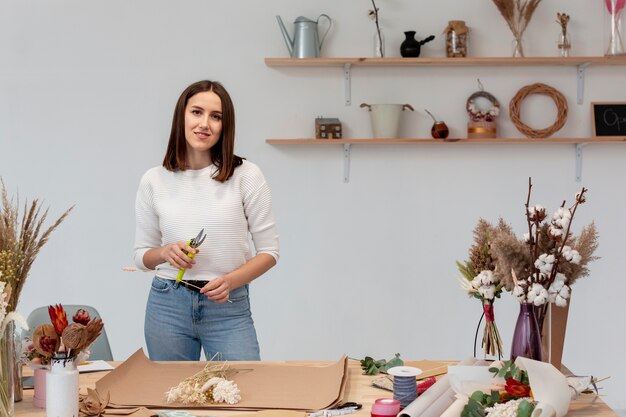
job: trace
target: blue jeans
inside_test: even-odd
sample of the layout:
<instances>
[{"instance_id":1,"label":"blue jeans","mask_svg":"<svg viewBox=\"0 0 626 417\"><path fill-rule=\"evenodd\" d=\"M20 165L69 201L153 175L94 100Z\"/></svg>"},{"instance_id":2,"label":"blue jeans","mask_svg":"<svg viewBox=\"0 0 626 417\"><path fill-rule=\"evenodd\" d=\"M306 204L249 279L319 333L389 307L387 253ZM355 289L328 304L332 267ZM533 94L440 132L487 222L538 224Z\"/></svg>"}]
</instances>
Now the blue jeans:
<instances>
[{"instance_id":1,"label":"blue jeans","mask_svg":"<svg viewBox=\"0 0 626 417\"><path fill-rule=\"evenodd\" d=\"M146 310L144 332L150 360L170 361L199 360L201 348L204 350L206 358L210 359L219 351L222 360L234 361L243 360L260 360L259 347L250 308L247 285L239 288L230 293L231 302L215 303L202 294L190 290L169 279L154 277L152 283Z\"/></svg>"}]
</instances>

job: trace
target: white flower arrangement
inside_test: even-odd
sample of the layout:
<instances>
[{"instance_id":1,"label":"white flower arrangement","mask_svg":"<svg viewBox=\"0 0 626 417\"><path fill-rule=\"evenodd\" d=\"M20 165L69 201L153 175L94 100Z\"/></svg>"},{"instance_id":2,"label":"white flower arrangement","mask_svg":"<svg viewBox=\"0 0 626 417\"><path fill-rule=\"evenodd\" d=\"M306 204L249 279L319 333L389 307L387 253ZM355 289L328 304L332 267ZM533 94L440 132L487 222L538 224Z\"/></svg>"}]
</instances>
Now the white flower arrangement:
<instances>
[{"instance_id":1,"label":"white flower arrangement","mask_svg":"<svg viewBox=\"0 0 626 417\"><path fill-rule=\"evenodd\" d=\"M560 264L567 262L578 265L582 259L580 252L565 244L571 236L570 227L574 214L579 205L586 201L584 195L587 189L583 188L576 196L574 205L569 208L565 207L565 201L553 214L549 225L545 228L544 223L547 218L546 208L540 205L530 206L526 203L526 214L529 232L523 234L523 241L527 243L535 259L530 275L524 280L519 280L514 271L512 272L515 283L513 294L521 303L526 302L539 307L550 302L562 307L566 305L571 292L567 277L559 271ZM542 235L542 227L552 244L547 247L548 251L537 256ZM530 191L532 186L529 182L529 188L528 201L530 198Z\"/></svg>"},{"instance_id":2,"label":"white flower arrangement","mask_svg":"<svg viewBox=\"0 0 626 417\"><path fill-rule=\"evenodd\" d=\"M180 403L184 405L196 404L196 405L225 403L231 405L237 404L241 399L241 394L237 385L234 381L226 379L226 375L230 372L226 364L214 364L210 361L203 370L187 378L166 392L166 400L167 404Z\"/></svg>"}]
</instances>

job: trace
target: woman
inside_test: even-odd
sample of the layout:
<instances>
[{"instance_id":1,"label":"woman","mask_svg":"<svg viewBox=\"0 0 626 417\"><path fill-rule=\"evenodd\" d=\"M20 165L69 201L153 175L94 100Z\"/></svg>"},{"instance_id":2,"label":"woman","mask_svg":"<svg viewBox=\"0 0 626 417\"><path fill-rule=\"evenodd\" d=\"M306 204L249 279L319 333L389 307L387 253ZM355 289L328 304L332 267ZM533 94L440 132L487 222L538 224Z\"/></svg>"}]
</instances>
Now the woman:
<instances>
[{"instance_id":1,"label":"woman","mask_svg":"<svg viewBox=\"0 0 626 417\"><path fill-rule=\"evenodd\" d=\"M249 305L248 284L275 265L279 255L278 236L272 211L270 190L262 173L256 165L234 154L235 118L233 103L226 89L219 82L201 81L191 85L181 94L175 108L169 142L163 165L148 170L141 180L136 200L136 236L134 250L135 264L145 270L156 270L147 304L145 322L145 339L151 360L199 360L201 347L208 359L219 352L223 360L260 360L259 347ZM203 229L206 238L197 249L187 243ZM250 235L257 253L252 255L249 243ZM182 281L177 283L176 278L181 270L185 270Z\"/></svg>"}]
</instances>

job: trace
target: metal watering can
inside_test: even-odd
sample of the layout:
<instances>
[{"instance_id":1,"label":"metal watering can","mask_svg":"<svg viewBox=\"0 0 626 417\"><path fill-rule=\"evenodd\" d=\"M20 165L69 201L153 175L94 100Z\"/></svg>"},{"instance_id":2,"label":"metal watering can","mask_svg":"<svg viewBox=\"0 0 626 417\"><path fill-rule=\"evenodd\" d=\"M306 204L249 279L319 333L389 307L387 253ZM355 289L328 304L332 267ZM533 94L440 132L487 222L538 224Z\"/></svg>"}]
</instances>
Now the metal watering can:
<instances>
[{"instance_id":1,"label":"metal watering can","mask_svg":"<svg viewBox=\"0 0 626 417\"><path fill-rule=\"evenodd\" d=\"M292 40L280 16L276 16L286 44L292 58L315 58L320 56L321 47L326 36L332 25L332 20L327 14L322 14L314 21L300 15L294 22L294 36ZM329 26L320 40L318 33L318 22L323 17L329 21Z\"/></svg>"}]
</instances>

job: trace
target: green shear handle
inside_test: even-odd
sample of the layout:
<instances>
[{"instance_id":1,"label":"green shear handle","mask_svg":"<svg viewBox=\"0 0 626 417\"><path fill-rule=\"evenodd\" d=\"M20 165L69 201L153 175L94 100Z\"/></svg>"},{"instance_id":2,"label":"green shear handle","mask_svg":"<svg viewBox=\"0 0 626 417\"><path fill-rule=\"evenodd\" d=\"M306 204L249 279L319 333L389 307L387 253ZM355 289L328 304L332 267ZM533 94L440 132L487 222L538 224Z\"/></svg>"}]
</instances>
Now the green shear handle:
<instances>
[{"instance_id":1,"label":"green shear handle","mask_svg":"<svg viewBox=\"0 0 626 417\"><path fill-rule=\"evenodd\" d=\"M199 247L202 244L206 237L206 234L204 234L204 229L202 229L195 238L193 238L187 242L187 245L195 249ZM182 281L186 268L179 270L176 281L177 283ZM195 257L195 253L185 252L188 258L192 259Z\"/></svg>"}]
</instances>

